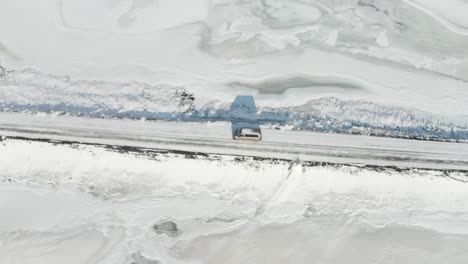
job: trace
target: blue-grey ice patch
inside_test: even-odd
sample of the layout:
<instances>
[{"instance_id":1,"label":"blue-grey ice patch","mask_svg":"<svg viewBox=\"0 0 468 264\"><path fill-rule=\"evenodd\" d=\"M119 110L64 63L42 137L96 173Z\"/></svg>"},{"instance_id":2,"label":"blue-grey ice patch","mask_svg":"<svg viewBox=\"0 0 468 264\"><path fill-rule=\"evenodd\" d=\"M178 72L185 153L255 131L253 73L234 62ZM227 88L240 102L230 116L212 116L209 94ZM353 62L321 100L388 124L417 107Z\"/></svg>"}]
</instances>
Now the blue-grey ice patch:
<instances>
[{"instance_id":1,"label":"blue-grey ice patch","mask_svg":"<svg viewBox=\"0 0 468 264\"><path fill-rule=\"evenodd\" d=\"M157 223L158 224L153 225L153 230L154 230L156 234L160 235L164 234L170 237L175 237L179 236L182 232L178 227L178 226L174 221L168 220L163 220Z\"/></svg>"},{"instance_id":2,"label":"blue-grey ice patch","mask_svg":"<svg viewBox=\"0 0 468 264\"><path fill-rule=\"evenodd\" d=\"M131 256L132 261L131 264L158 264L162 263L160 261L148 258L141 254L141 252L135 252L137 253L133 253Z\"/></svg>"}]
</instances>

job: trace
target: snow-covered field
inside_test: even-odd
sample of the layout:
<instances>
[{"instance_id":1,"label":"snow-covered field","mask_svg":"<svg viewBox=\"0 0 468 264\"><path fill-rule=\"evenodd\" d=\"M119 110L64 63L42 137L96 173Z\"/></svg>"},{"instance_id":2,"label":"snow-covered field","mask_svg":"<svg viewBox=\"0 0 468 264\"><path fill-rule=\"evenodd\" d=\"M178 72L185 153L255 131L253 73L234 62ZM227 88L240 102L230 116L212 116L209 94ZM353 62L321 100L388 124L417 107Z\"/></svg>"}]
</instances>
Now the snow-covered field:
<instances>
[{"instance_id":1,"label":"snow-covered field","mask_svg":"<svg viewBox=\"0 0 468 264\"><path fill-rule=\"evenodd\" d=\"M285 130L297 130L462 142L468 142L468 1L463 0L192 0L0 0L0 111L106 118L200 122L230 121L230 106L237 95L255 95L259 121L263 126ZM124 147L31 141L0 137L0 264L39 263L162 264L169 263L425 263L468 263L468 175L466 171L431 170L357 166L221 155L172 152Z\"/></svg>"},{"instance_id":2,"label":"snow-covered field","mask_svg":"<svg viewBox=\"0 0 468 264\"><path fill-rule=\"evenodd\" d=\"M65 145L6 139L0 145L0 206L2 210L0 221L0 263L273 263L464 263L467 257L468 239L468 197L467 172L451 172L420 170L386 170L348 166L323 165L275 160L260 160L230 156L175 154L153 151L140 152L135 149L109 148L78 145Z\"/></svg>"},{"instance_id":3,"label":"snow-covered field","mask_svg":"<svg viewBox=\"0 0 468 264\"><path fill-rule=\"evenodd\" d=\"M224 113L237 94L255 95L262 122L286 128L329 132L373 134L383 136L451 139L468 139L468 48L468 36L463 33L468 23L464 13L468 5L462 1L341 0L337 1L307 0L189 1L157 0L132 1L59 0L43 2L28 0L2 2L0 10L0 64L6 68L5 76L0 79L0 108L4 111L59 111L77 115L184 120L213 121L225 118ZM195 102L181 105L177 93L183 91L194 96ZM29 19L18 19L18 14Z\"/></svg>"}]
</instances>

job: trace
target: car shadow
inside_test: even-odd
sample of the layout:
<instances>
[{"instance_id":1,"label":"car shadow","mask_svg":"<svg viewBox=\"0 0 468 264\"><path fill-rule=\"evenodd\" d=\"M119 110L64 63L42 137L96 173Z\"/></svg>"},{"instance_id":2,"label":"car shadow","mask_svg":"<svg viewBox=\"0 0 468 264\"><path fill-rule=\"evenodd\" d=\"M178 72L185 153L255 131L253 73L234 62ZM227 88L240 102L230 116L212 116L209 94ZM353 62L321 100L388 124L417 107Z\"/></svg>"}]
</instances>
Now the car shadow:
<instances>
[{"instance_id":1,"label":"car shadow","mask_svg":"<svg viewBox=\"0 0 468 264\"><path fill-rule=\"evenodd\" d=\"M259 122L257 116L257 111L255 103L253 96L243 95L236 96L236 97L231 105L230 111L231 127L232 137L234 138L236 135L236 131L242 128L247 128L260 129Z\"/></svg>"}]
</instances>

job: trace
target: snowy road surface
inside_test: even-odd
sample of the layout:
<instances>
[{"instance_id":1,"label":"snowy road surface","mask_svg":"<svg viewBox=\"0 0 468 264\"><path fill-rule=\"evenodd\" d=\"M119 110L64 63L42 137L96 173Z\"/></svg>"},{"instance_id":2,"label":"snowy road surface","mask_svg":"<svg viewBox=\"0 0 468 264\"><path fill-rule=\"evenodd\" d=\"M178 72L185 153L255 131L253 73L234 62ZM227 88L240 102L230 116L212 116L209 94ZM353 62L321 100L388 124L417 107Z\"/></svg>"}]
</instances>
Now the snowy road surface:
<instances>
[{"instance_id":1,"label":"snowy road surface","mask_svg":"<svg viewBox=\"0 0 468 264\"><path fill-rule=\"evenodd\" d=\"M160 151L126 151L122 148L76 144L58 144L9 138L0 142L0 208L6 217L0 217L0 263L97 264L173 264L202 263L206 264L233 263L260 264L309 263L314 262L332 264L418 263L433 264L465 264L468 257L468 183L468 172L453 171L405 170L372 167L344 166L275 160L242 159L228 155L190 155ZM155 224L161 224L171 220L178 227L165 230L155 230Z\"/></svg>"},{"instance_id":2,"label":"snowy road surface","mask_svg":"<svg viewBox=\"0 0 468 264\"><path fill-rule=\"evenodd\" d=\"M236 142L231 139L231 123L213 123L153 122L143 122L136 120L120 120L98 119L64 116L44 116L14 113L0 113L0 135L5 136L55 140L74 141L83 143L102 144L171 150L221 154L238 155L308 161L406 167L441 169L468 170L468 144L435 142L348 135L326 134L308 132L284 131L269 129L263 129L263 142L258 143L242 142Z\"/></svg>"},{"instance_id":3,"label":"snowy road surface","mask_svg":"<svg viewBox=\"0 0 468 264\"><path fill-rule=\"evenodd\" d=\"M0 213L0 264L86 264L254 264L315 263L338 264L467 264L468 253L468 144L446 143L442 141L468 142L468 0L294 0L236 0L60 0L52 1L18 0L0 2ZM259 143L236 142L231 139L232 100L239 95L255 96L259 123L263 124L264 141ZM439 142L395 139L394 138L431 139ZM336 134L311 133L305 130L327 132Z\"/></svg>"}]
</instances>

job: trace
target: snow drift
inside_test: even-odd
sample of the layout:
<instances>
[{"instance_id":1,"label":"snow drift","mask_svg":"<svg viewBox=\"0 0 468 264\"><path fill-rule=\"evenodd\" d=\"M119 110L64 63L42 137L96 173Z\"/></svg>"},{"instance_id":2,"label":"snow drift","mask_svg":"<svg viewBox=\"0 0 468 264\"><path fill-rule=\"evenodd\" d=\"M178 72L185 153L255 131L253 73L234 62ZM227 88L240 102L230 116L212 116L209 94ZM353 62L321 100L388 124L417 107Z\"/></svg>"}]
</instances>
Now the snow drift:
<instances>
[{"instance_id":1,"label":"snow drift","mask_svg":"<svg viewBox=\"0 0 468 264\"><path fill-rule=\"evenodd\" d=\"M7 71L5 77L0 77L0 111L37 112L108 118L130 118L141 119L198 122L231 121L233 114L230 109L234 98L226 96L213 101L203 103L205 95L202 91L194 93L189 92L187 88L164 84L156 85L133 81L123 82L73 80L67 76L45 74L33 69ZM261 106L257 108L259 122L263 125L287 129L397 137L449 141L468 141L468 128L463 120L453 121L442 116L437 116L410 108L381 105L363 100L344 100L334 97L320 97L297 106Z\"/></svg>"},{"instance_id":2,"label":"snow drift","mask_svg":"<svg viewBox=\"0 0 468 264\"><path fill-rule=\"evenodd\" d=\"M295 263L309 263L312 257L330 263L342 263L345 259L363 263L373 263L373 259L386 255L391 259L427 259L427 263L437 263L442 258L448 263L462 263L466 258L468 209L467 173L453 171L405 170L371 167L341 166L326 164L305 163L243 157L161 152L152 150L69 144L56 144L8 139L4 139L0 144L0 209L10 217L0 219L0 261L30 263L36 262L61 263L65 261L71 263L130 263L184 263L189 262L218 263L225 257L227 263L257 263L263 259L270 259L269 263L280 263L293 252ZM356 251L368 253L355 255ZM33 213L35 217L24 217Z\"/></svg>"}]
</instances>

